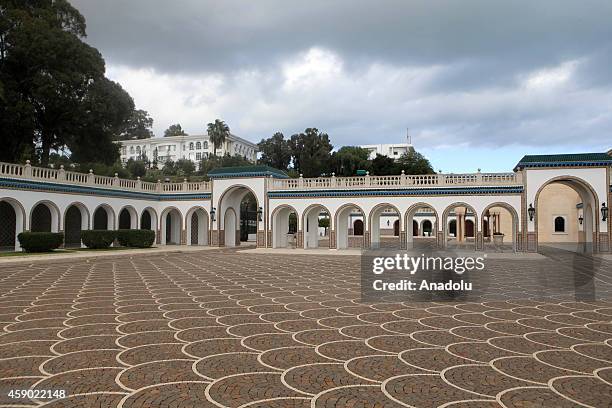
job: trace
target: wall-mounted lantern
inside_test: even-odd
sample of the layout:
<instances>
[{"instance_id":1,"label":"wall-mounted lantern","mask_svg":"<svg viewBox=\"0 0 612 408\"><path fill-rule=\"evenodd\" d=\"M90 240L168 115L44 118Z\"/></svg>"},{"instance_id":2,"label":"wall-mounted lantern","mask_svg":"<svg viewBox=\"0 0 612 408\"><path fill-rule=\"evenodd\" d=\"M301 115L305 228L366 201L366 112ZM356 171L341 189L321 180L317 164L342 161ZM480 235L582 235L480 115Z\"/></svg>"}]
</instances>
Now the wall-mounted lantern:
<instances>
[{"instance_id":1,"label":"wall-mounted lantern","mask_svg":"<svg viewBox=\"0 0 612 408\"><path fill-rule=\"evenodd\" d=\"M583 223L584 218L583 217L581 214L578 219L580 225L584 224Z\"/></svg>"},{"instance_id":2,"label":"wall-mounted lantern","mask_svg":"<svg viewBox=\"0 0 612 408\"><path fill-rule=\"evenodd\" d=\"M216 219L216 208L214 207L213 206L210 213L211 219L211 220L213 223Z\"/></svg>"},{"instance_id":3,"label":"wall-mounted lantern","mask_svg":"<svg viewBox=\"0 0 612 408\"><path fill-rule=\"evenodd\" d=\"M528 210L529 220L532 221L533 221L535 215L536 209L532 206L534 205L530 204Z\"/></svg>"},{"instance_id":4,"label":"wall-mounted lantern","mask_svg":"<svg viewBox=\"0 0 612 408\"><path fill-rule=\"evenodd\" d=\"M257 211L258 221L262 221L262 217L263 211L262 207L260 206Z\"/></svg>"},{"instance_id":5,"label":"wall-mounted lantern","mask_svg":"<svg viewBox=\"0 0 612 408\"><path fill-rule=\"evenodd\" d=\"M603 204L602 202L601 213L602 217L602 221L606 221L608 217L608 206L607 208L605 201Z\"/></svg>"}]
</instances>

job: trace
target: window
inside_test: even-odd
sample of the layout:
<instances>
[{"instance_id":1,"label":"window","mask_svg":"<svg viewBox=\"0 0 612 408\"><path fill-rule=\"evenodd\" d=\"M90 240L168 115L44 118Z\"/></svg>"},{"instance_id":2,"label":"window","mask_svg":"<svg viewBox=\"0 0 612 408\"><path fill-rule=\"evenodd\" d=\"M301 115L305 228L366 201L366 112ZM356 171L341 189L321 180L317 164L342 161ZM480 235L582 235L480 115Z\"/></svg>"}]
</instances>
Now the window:
<instances>
[{"instance_id":1,"label":"window","mask_svg":"<svg viewBox=\"0 0 612 408\"><path fill-rule=\"evenodd\" d=\"M194 144L192 141L189 145L189 150L194 150Z\"/></svg>"},{"instance_id":2,"label":"window","mask_svg":"<svg viewBox=\"0 0 612 408\"><path fill-rule=\"evenodd\" d=\"M200 152L196 153L196 160L198 160L198 161L202 159L202 153L198 153Z\"/></svg>"},{"instance_id":3,"label":"window","mask_svg":"<svg viewBox=\"0 0 612 408\"><path fill-rule=\"evenodd\" d=\"M558 233L562 233L566 232L565 227L565 218L561 216L558 216L554 218L554 232Z\"/></svg>"},{"instance_id":4,"label":"window","mask_svg":"<svg viewBox=\"0 0 612 408\"><path fill-rule=\"evenodd\" d=\"M134 148L132 145L130 148L130 154L134 154Z\"/></svg>"},{"instance_id":5,"label":"window","mask_svg":"<svg viewBox=\"0 0 612 408\"><path fill-rule=\"evenodd\" d=\"M196 145L196 150L201 150L201 142L197 142Z\"/></svg>"},{"instance_id":6,"label":"window","mask_svg":"<svg viewBox=\"0 0 612 408\"><path fill-rule=\"evenodd\" d=\"M208 149L208 141L204 141L204 149Z\"/></svg>"}]
</instances>

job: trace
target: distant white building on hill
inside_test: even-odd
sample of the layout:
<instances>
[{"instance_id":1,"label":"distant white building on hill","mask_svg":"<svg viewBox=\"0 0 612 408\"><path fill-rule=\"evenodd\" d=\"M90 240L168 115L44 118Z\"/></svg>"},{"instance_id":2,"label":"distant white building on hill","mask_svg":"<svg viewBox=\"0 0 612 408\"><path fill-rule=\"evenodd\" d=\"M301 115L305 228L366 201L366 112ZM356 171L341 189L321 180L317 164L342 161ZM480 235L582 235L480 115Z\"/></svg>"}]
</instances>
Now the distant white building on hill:
<instances>
[{"instance_id":1,"label":"distant white building on hill","mask_svg":"<svg viewBox=\"0 0 612 408\"><path fill-rule=\"evenodd\" d=\"M176 161L180 159L189 159L198 165L201 159L205 158L213 154L213 145L210 141L208 135L203 135L172 136L170 137L157 137L146 139L136 139L117 141L121 145L120 149L121 161L124 163L131 159L136 160L145 156L150 161L156 160L159 164L168 161ZM230 135L222 145L218 147L216 153L218 157L227 154L234 156L237 155L245 157L249 160L255 162L257 158L257 145L251 142L234 135Z\"/></svg>"},{"instance_id":2,"label":"distant white building on hill","mask_svg":"<svg viewBox=\"0 0 612 408\"><path fill-rule=\"evenodd\" d=\"M414 147L411 142L411 136L407 135L406 143L386 144L381 144L361 145L360 147L369 151L369 159L374 159L377 154L395 159L397 159Z\"/></svg>"}]
</instances>

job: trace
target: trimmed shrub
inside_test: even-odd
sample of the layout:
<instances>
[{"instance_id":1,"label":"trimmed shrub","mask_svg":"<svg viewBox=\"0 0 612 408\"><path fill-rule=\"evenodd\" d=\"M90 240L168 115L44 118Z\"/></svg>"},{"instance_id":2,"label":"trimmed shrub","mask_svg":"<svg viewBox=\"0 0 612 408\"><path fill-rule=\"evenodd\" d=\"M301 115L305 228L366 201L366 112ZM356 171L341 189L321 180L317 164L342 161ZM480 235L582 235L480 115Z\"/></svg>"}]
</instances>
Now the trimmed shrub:
<instances>
[{"instance_id":1,"label":"trimmed shrub","mask_svg":"<svg viewBox=\"0 0 612 408\"><path fill-rule=\"evenodd\" d=\"M127 247L146 248L151 247L155 240L155 232L151 230L144 229L140 230L130 229L117 230L117 239L120 245Z\"/></svg>"},{"instance_id":2,"label":"trimmed shrub","mask_svg":"<svg viewBox=\"0 0 612 408\"><path fill-rule=\"evenodd\" d=\"M92 249L101 249L108 248L114 241L117 237L117 231L107 230L82 230L81 233L81 239L84 245Z\"/></svg>"},{"instance_id":3,"label":"trimmed shrub","mask_svg":"<svg viewBox=\"0 0 612 408\"><path fill-rule=\"evenodd\" d=\"M64 238L64 233L40 232L23 232L18 235L18 239L22 248L27 252L48 252L58 248L63 244Z\"/></svg>"}]
</instances>

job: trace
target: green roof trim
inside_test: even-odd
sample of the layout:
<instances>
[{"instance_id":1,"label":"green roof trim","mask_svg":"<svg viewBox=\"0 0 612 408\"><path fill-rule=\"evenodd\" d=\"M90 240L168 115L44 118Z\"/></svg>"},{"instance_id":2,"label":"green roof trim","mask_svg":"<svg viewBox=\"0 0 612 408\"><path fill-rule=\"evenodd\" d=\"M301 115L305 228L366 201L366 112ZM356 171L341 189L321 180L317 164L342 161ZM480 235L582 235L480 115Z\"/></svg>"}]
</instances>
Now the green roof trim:
<instances>
[{"instance_id":1,"label":"green roof trim","mask_svg":"<svg viewBox=\"0 0 612 408\"><path fill-rule=\"evenodd\" d=\"M258 177L289 178L286 172L266 165L254 165L252 166L245 166L223 167L214 169L208 172L208 176L211 178L229 178L252 177Z\"/></svg>"},{"instance_id":2,"label":"green roof trim","mask_svg":"<svg viewBox=\"0 0 612 408\"><path fill-rule=\"evenodd\" d=\"M541 155L525 155L514 168L515 171L525 168L565 167L591 167L612 166L612 157L606 153L576 153L574 154L563 154Z\"/></svg>"}]
</instances>

